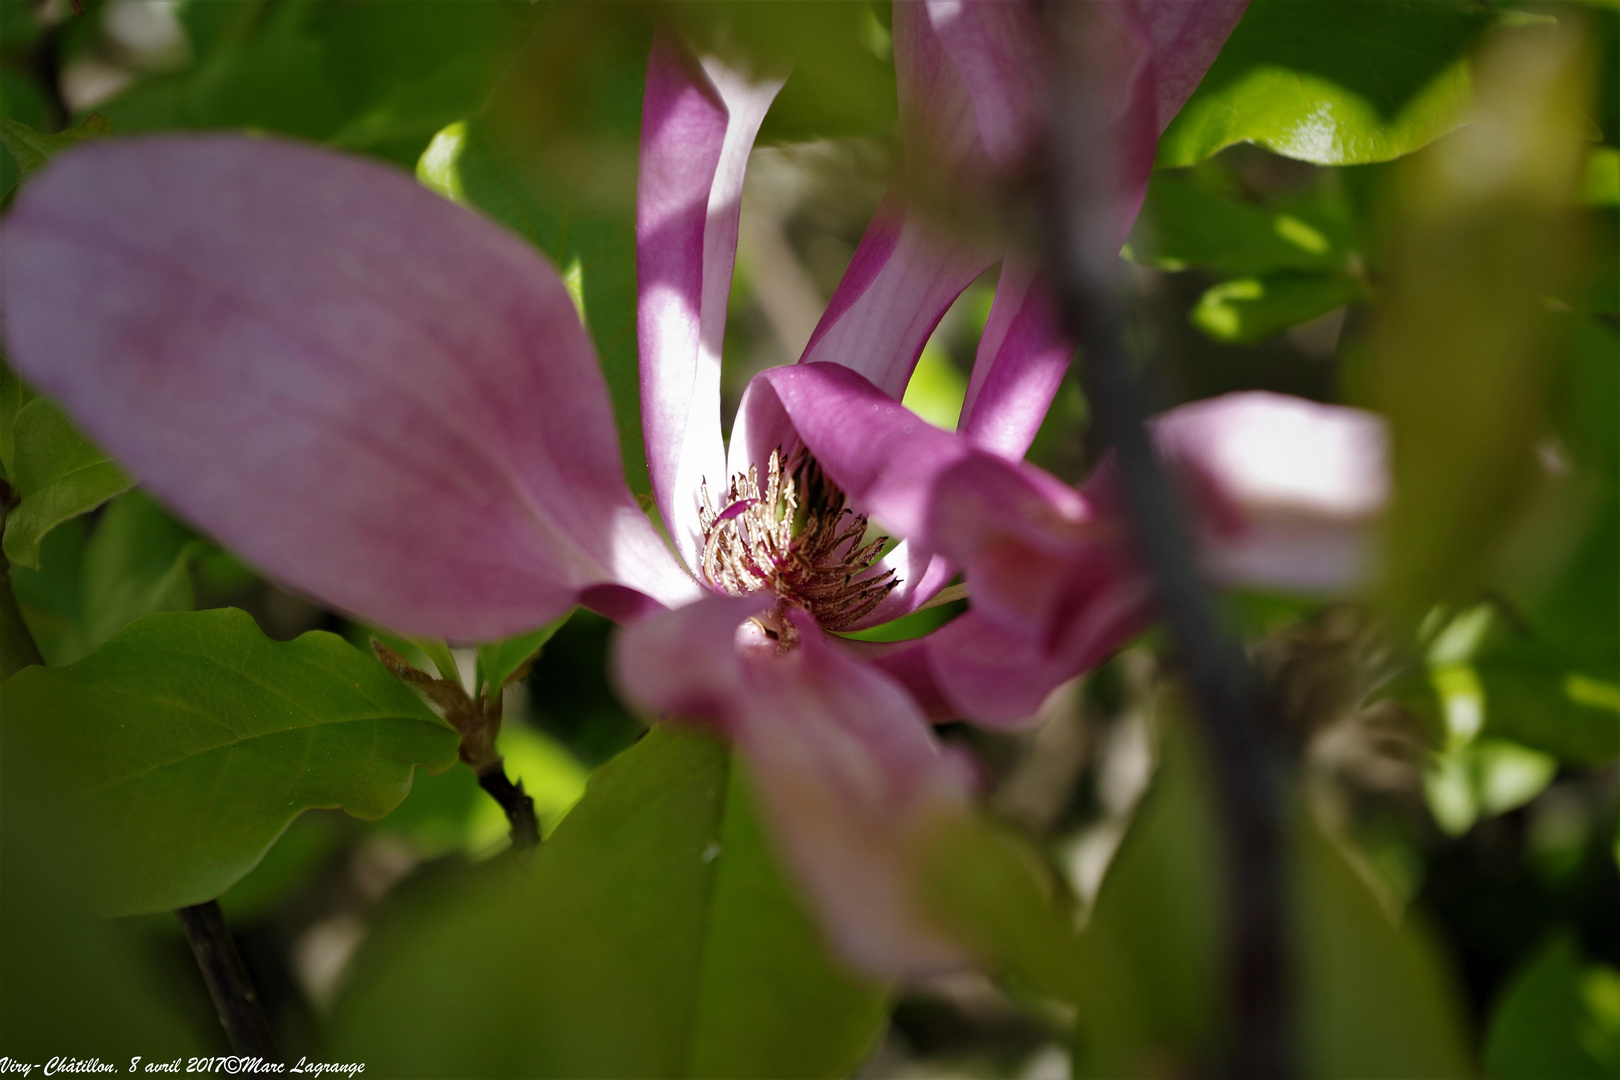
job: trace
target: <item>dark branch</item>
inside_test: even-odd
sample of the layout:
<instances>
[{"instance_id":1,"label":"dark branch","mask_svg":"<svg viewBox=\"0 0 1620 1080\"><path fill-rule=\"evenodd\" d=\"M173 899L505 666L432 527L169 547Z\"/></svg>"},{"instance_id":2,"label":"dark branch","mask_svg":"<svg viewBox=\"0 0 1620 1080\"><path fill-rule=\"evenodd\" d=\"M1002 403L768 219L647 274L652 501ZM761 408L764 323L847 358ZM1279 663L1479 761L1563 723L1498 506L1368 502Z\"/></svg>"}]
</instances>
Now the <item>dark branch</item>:
<instances>
[{"instance_id":1,"label":"dark branch","mask_svg":"<svg viewBox=\"0 0 1620 1080\"><path fill-rule=\"evenodd\" d=\"M1113 446L1122 487L1141 554L1153 578L1159 610L1178 651L1187 686L1214 768L1227 858L1229 930L1228 981L1232 1029L1229 1074L1249 1080L1270 1080L1294 1073L1281 801L1275 761L1263 741L1267 705L1262 687L1236 639L1226 633L1199 572L1177 495L1155 456L1146 426L1148 400L1126 348L1123 304L1117 279L1118 154L1098 151L1118 144L1107 106L1086 76L1100 67L1096 43L1107 37L1094 25L1094 4L1049 4L1056 48L1050 133L1043 176L1048 264L1067 329L1083 355L1082 379L1103 440Z\"/></svg>"},{"instance_id":2,"label":"dark branch","mask_svg":"<svg viewBox=\"0 0 1620 1080\"><path fill-rule=\"evenodd\" d=\"M513 849L535 848L540 842L540 833L533 801L524 791L521 780L515 784L505 774L503 761L497 758L494 765L478 774L478 783L503 809L510 824L510 836Z\"/></svg>"},{"instance_id":3,"label":"dark branch","mask_svg":"<svg viewBox=\"0 0 1620 1080\"><path fill-rule=\"evenodd\" d=\"M255 991L216 900L176 910L224 1029L235 1053L276 1060L276 1051L269 1026L263 1014Z\"/></svg>"}]
</instances>

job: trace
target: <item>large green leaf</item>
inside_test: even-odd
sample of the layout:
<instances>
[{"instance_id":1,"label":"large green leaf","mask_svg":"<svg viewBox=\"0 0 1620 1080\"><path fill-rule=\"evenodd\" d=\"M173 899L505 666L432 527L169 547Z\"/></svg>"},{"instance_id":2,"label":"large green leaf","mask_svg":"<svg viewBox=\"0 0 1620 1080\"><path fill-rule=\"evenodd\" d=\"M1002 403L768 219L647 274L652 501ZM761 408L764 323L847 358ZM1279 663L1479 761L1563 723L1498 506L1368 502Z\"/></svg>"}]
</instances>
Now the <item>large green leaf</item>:
<instances>
[{"instance_id":1,"label":"large green leaf","mask_svg":"<svg viewBox=\"0 0 1620 1080\"><path fill-rule=\"evenodd\" d=\"M51 781L59 763L40 758L35 748L12 736L11 723L0 729L0 924L0 1046L10 1060L42 1064L65 1052L84 1059L95 1057L124 1066L133 1054L164 1062L184 1054L216 1052L187 1021L167 982L121 924L95 917L91 903L98 866L88 855L83 828L67 793Z\"/></svg>"},{"instance_id":2,"label":"large green leaf","mask_svg":"<svg viewBox=\"0 0 1620 1080\"><path fill-rule=\"evenodd\" d=\"M593 776L585 797L543 846L532 868L498 867L484 880L418 899L372 938L334 1017L333 1052L387 1076L831 1076L847 1073L876 1039L884 1018L884 993L847 974L831 956L778 870L741 775L724 744L703 732L662 725Z\"/></svg>"},{"instance_id":3,"label":"large green leaf","mask_svg":"<svg viewBox=\"0 0 1620 1080\"><path fill-rule=\"evenodd\" d=\"M1417 150L1457 125L1468 102L1470 83L1464 52L1495 16L1487 6L1458 0L1343 0L1333 3L1302 3L1297 0L1254 0L1202 82L1160 139L1158 163L1163 166L1190 165L1234 143L1251 142L1288 157L1332 166L1385 161Z\"/></svg>"},{"instance_id":4,"label":"large green leaf","mask_svg":"<svg viewBox=\"0 0 1620 1080\"><path fill-rule=\"evenodd\" d=\"M1485 1043L1486 1074L1494 1080L1540 1080L1555 1077L1565 1080L1598 1080L1620 1074L1620 973L1605 965L1585 965L1570 937L1556 937L1540 949L1515 973L1494 1003Z\"/></svg>"},{"instance_id":5,"label":"large green leaf","mask_svg":"<svg viewBox=\"0 0 1620 1080\"><path fill-rule=\"evenodd\" d=\"M1224 916L1220 837L1211 790L1196 743L1173 715L1165 717L1159 770L1102 884L1081 939L1081 990L1074 1075L1078 1076L1154 1075L1179 1062L1189 1065L1213 1060L1221 1043ZM1290 864L1292 939L1301 1074L1310 1077L1461 1077L1471 1072L1456 990L1416 911L1394 920L1339 845L1319 831L1308 809L1300 805L1291 815Z\"/></svg>"},{"instance_id":6,"label":"large green leaf","mask_svg":"<svg viewBox=\"0 0 1620 1080\"><path fill-rule=\"evenodd\" d=\"M47 533L64 521L87 512L132 485L129 477L97 448L72 423L51 400L36 397L23 405L15 415L10 475L21 502L5 518L3 549L8 560L32 569L39 569L39 545Z\"/></svg>"},{"instance_id":7,"label":"large green leaf","mask_svg":"<svg viewBox=\"0 0 1620 1080\"><path fill-rule=\"evenodd\" d=\"M24 406L36 396L16 375L0 355L0 469L9 480L12 475L15 446L15 429L17 418Z\"/></svg>"},{"instance_id":8,"label":"large green leaf","mask_svg":"<svg viewBox=\"0 0 1620 1080\"><path fill-rule=\"evenodd\" d=\"M358 817L380 818L406 797L414 765L441 772L456 762L458 736L370 657L332 635L315 631L286 644L268 640L244 611L222 609L184 614L155 614L134 622L89 656L66 668L27 668L0 688L0 710L6 730L62 766L78 804L86 810L105 880L104 909L115 914L166 910L214 898L249 871L294 817L309 807L341 807Z\"/></svg>"}]
</instances>

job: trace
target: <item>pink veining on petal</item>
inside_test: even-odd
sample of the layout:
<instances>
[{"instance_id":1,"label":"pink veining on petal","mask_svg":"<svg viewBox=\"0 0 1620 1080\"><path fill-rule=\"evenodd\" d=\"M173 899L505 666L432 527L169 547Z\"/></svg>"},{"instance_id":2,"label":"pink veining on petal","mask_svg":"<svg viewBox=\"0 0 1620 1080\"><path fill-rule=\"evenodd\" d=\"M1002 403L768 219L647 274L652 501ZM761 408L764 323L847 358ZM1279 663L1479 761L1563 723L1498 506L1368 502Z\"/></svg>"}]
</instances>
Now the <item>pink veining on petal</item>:
<instances>
[{"instance_id":1,"label":"pink veining on petal","mask_svg":"<svg viewBox=\"0 0 1620 1080\"><path fill-rule=\"evenodd\" d=\"M749 153L766 110L782 84L781 78L751 82L711 58L700 63L670 36L661 33L654 41L647 72L637 204L638 311L644 431L655 498L675 545L694 573L699 565L702 544L699 489L704 480L724 486L725 460L720 427L720 379L726 308L736 253L742 184Z\"/></svg>"},{"instance_id":2,"label":"pink veining on petal","mask_svg":"<svg viewBox=\"0 0 1620 1080\"><path fill-rule=\"evenodd\" d=\"M613 582L670 604L695 593L624 485L610 407L594 353L555 270L518 238L432 194L390 167L294 143L236 136L180 136L99 142L66 154L23 190L5 224L3 285L8 351L19 372L63 403L88 432L176 510L279 580L344 610L405 632L465 639L499 638L554 618L591 585Z\"/></svg>"}]
</instances>

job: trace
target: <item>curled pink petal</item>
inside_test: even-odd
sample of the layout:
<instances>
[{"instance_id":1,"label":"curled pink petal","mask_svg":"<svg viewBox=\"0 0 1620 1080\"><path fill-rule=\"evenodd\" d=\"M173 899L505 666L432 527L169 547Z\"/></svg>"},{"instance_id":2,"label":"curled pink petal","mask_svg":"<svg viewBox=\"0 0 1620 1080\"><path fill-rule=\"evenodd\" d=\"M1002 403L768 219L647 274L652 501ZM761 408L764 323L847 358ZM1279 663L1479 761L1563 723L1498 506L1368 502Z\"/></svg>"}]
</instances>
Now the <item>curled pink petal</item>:
<instances>
[{"instance_id":1,"label":"curled pink petal","mask_svg":"<svg viewBox=\"0 0 1620 1080\"><path fill-rule=\"evenodd\" d=\"M1061 331L1057 311L1047 291L1036 280L1033 268L1012 257L1004 262L993 305L980 340L958 428L976 444L1009 459L1020 460L1031 445L1066 373L1074 349Z\"/></svg>"},{"instance_id":2,"label":"curled pink petal","mask_svg":"<svg viewBox=\"0 0 1620 1080\"><path fill-rule=\"evenodd\" d=\"M615 646L615 666L620 686L633 702L652 711L714 721L733 738L789 867L814 901L828 934L850 961L869 973L886 977L923 974L962 964L965 954L929 921L914 887L915 860L930 828L965 807L968 779L962 764L941 750L917 705L899 684L828 641L804 613L791 610L777 626L791 623L798 642L786 650L747 617L758 605L745 600L714 598L649 619L623 632Z\"/></svg>"},{"instance_id":3,"label":"curled pink petal","mask_svg":"<svg viewBox=\"0 0 1620 1080\"><path fill-rule=\"evenodd\" d=\"M1224 584L1312 593L1341 593L1365 583L1372 573L1379 524L1390 493L1388 431L1375 414L1273 393L1248 391L1193 403L1168 412L1154 423L1154 441L1160 453L1192 489L1200 509L1200 552L1211 575Z\"/></svg>"},{"instance_id":4,"label":"curled pink petal","mask_svg":"<svg viewBox=\"0 0 1620 1080\"><path fill-rule=\"evenodd\" d=\"M64 156L23 191L5 223L3 285L9 355L24 376L63 402L87 431L178 511L271 575L334 606L403 632L466 639L498 638L553 619L591 585L614 582L669 604L695 591L625 488L609 402L592 348L556 271L520 239L428 192L392 168L306 146L262 138L211 136L120 140L88 145Z\"/></svg>"},{"instance_id":5,"label":"curled pink petal","mask_svg":"<svg viewBox=\"0 0 1620 1080\"><path fill-rule=\"evenodd\" d=\"M925 345L953 301L996 260L973 245L949 239L915 214L902 214L892 203L878 212L800 359L800 363L831 362L856 370L896 399L901 397Z\"/></svg>"},{"instance_id":6,"label":"curled pink petal","mask_svg":"<svg viewBox=\"0 0 1620 1080\"><path fill-rule=\"evenodd\" d=\"M638 317L644 435L655 499L676 547L694 571L700 564L702 541L699 489L706 478L712 489L724 490L727 476L720 424L721 349L735 258L744 170L759 126L783 79L752 82L711 58L700 62L666 34L655 38L647 70L637 203Z\"/></svg>"}]
</instances>

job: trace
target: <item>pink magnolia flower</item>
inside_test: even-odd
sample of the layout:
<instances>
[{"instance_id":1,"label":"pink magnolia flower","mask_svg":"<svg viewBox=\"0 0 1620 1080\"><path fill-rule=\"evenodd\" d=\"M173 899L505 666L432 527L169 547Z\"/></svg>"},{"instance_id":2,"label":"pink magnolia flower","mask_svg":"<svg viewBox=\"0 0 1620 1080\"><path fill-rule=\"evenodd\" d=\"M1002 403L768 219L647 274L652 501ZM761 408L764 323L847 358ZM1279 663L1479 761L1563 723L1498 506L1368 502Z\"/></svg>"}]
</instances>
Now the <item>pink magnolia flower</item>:
<instances>
[{"instance_id":1,"label":"pink magnolia flower","mask_svg":"<svg viewBox=\"0 0 1620 1080\"><path fill-rule=\"evenodd\" d=\"M939 968L962 954L921 912L906 865L918 831L967 803L968 774L933 738L928 715L1021 720L1051 687L1098 661L1148 618L1147 584L1122 546L1106 474L1078 493L1021 461L1069 358L1035 278L1008 258L957 432L935 430L897 404L924 343L952 299L999 255L936 233L897 196L875 220L799 364L763 373L748 389L728 450L719 430L720 352L747 154L780 81L754 81L659 37L648 64L637 222L643 421L655 498L678 560L626 489L606 391L591 346L555 269L523 242L378 164L277 140L215 135L121 139L73 150L19 193L0 254L8 349L17 366L176 510L284 583L355 615L410 634L481 641L527 630L581 602L626 623L614 659L623 692L653 712L717 721L743 752L787 859L851 959L881 974ZM1319 562L1341 578L1380 493L1360 470L1376 431L1349 411L1253 397L1198 405L1163 420L1163 443L1200 493L1213 566L1242 579L1318 585ZM1013 4L905 4L895 5L895 51L906 139L937 138L965 177L1009 175L1037 135L1033 27ZM1212 59L1243 4L1139 1L1114 8L1136 50L1121 68L1122 133L1148 145ZM873 649L835 635L917 610L965 567L974 608L923 641ZM1269 465L1327 429L1345 433L1303 486ZM1122 213L1122 238L1152 155L1136 154ZM904 541L886 556L865 536L870 513Z\"/></svg>"}]
</instances>

